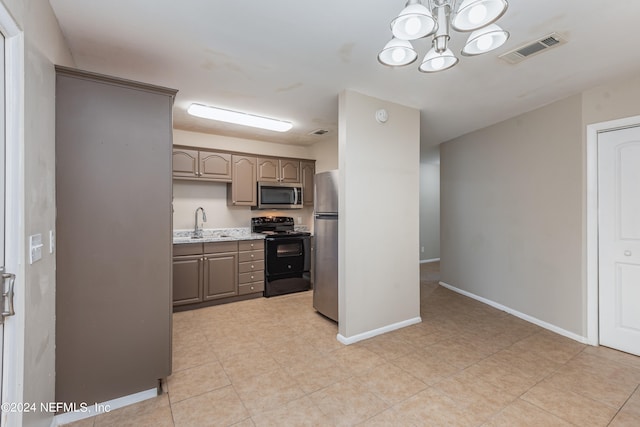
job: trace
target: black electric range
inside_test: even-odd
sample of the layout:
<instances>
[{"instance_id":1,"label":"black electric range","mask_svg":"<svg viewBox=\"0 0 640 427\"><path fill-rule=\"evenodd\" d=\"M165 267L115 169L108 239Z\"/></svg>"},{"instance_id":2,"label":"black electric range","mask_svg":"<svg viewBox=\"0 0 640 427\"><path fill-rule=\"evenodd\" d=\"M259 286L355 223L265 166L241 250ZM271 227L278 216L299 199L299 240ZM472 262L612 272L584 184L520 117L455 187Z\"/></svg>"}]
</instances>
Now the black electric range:
<instances>
[{"instance_id":1,"label":"black electric range","mask_svg":"<svg viewBox=\"0 0 640 427\"><path fill-rule=\"evenodd\" d=\"M271 217L260 217L252 218L251 223L252 232L265 235L265 287L264 296L268 297L303 291L310 289L310 233L295 230L293 217L273 216Z\"/></svg>"}]
</instances>

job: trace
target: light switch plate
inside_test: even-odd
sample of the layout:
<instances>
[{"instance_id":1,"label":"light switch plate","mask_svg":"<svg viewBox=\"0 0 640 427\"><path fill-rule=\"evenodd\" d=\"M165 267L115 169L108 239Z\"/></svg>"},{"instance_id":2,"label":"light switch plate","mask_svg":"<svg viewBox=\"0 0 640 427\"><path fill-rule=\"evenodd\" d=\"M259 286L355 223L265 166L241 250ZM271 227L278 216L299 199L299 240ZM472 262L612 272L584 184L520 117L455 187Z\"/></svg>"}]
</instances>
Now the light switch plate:
<instances>
[{"instance_id":1,"label":"light switch plate","mask_svg":"<svg viewBox=\"0 0 640 427\"><path fill-rule=\"evenodd\" d=\"M51 254L54 252L55 248L55 234L53 230L50 230L49 233L49 253Z\"/></svg>"},{"instance_id":2,"label":"light switch plate","mask_svg":"<svg viewBox=\"0 0 640 427\"><path fill-rule=\"evenodd\" d=\"M42 234L37 234L29 236L29 261L31 265L38 260L42 259L42 250L43 246L42 239Z\"/></svg>"}]
</instances>

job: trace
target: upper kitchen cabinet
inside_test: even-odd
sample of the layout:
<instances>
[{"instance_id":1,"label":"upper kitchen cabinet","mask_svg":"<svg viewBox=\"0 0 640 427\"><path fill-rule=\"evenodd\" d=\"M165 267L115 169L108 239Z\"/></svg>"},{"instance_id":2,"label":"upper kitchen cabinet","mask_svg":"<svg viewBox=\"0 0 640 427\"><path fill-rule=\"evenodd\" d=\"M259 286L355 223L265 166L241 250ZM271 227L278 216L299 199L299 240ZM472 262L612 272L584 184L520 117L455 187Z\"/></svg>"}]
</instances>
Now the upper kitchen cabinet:
<instances>
[{"instance_id":1,"label":"upper kitchen cabinet","mask_svg":"<svg viewBox=\"0 0 640 427\"><path fill-rule=\"evenodd\" d=\"M197 178L199 173L199 153L197 150L181 149L173 149L173 158L172 162L173 176L175 178Z\"/></svg>"},{"instance_id":2,"label":"upper kitchen cabinet","mask_svg":"<svg viewBox=\"0 0 640 427\"><path fill-rule=\"evenodd\" d=\"M264 157L262 158L258 158L258 181L294 183L301 183L300 161L298 160L271 158Z\"/></svg>"},{"instance_id":3,"label":"upper kitchen cabinet","mask_svg":"<svg viewBox=\"0 0 640 427\"><path fill-rule=\"evenodd\" d=\"M232 155L232 182L227 192L228 204L236 206L253 206L257 205L257 189L256 185L257 181L257 161L256 157L237 155Z\"/></svg>"},{"instance_id":4,"label":"upper kitchen cabinet","mask_svg":"<svg viewBox=\"0 0 640 427\"><path fill-rule=\"evenodd\" d=\"M314 206L314 186L315 166L315 162L311 161L301 161L300 164L301 176L301 180L303 191L303 205Z\"/></svg>"},{"instance_id":5,"label":"upper kitchen cabinet","mask_svg":"<svg viewBox=\"0 0 640 427\"><path fill-rule=\"evenodd\" d=\"M196 150L187 148L175 147L173 150L173 175L174 179L204 180L222 182L231 182L232 174L231 154L205 150Z\"/></svg>"},{"instance_id":6,"label":"upper kitchen cabinet","mask_svg":"<svg viewBox=\"0 0 640 427\"><path fill-rule=\"evenodd\" d=\"M172 283L172 212L172 106L176 90L56 66L56 143L56 271L55 402L103 402L156 388L159 380L171 375Z\"/></svg>"}]
</instances>

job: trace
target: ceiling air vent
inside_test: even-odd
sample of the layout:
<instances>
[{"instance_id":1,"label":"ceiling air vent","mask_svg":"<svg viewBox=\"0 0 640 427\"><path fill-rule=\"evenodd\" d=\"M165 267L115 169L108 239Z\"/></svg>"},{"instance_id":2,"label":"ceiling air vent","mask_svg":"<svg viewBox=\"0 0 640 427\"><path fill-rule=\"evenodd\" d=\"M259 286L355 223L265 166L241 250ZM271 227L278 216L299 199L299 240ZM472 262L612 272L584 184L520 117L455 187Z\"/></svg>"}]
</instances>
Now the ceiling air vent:
<instances>
[{"instance_id":1,"label":"ceiling air vent","mask_svg":"<svg viewBox=\"0 0 640 427\"><path fill-rule=\"evenodd\" d=\"M559 33L554 32L539 39L533 42L528 43L501 55L498 57L511 64L516 64L530 57L557 46L567 43L568 40L558 34Z\"/></svg>"},{"instance_id":2,"label":"ceiling air vent","mask_svg":"<svg viewBox=\"0 0 640 427\"><path fill-rule=\"evenodd\" d=\"M315 135L320 136L325 134L329 132L328 130L322 129L318 129L309 133L309 135Z\"/></svg>"}]
</instances>

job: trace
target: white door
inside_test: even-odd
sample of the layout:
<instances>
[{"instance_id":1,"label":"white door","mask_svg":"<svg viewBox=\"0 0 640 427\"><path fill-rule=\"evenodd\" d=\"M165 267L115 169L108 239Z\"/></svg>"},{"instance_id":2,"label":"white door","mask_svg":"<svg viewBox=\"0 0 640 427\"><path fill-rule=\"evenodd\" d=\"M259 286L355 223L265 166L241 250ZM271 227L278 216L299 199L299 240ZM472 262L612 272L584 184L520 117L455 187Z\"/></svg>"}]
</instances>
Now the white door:
<instances>
[{"instance_id":1,"label":"white door","mask_svg":"<svg viewBox=\"0 0 640 427\"><path fill-rule=\"evenodd\" d=\"M23 354L24 316L7 317L13 314L12 288L16 277L12 273L18 273L24 267L24 256L20 248L24 233L23 214L24 194L23 185L22 132L24 96L24 41L23 34L2 2L0 0L0 265L3 269L0 280L0 294L8 294L5 298L0 297L0 319L4 319L0 328L0 402L22 402L23 390L22 386L23 368L20 358ZM0 427L22 426L22 412L0 411ZM23 304L23 299L17 299L18 305Z\"/></svg>"},{"instance_id":2,"label":"white door","mask_svg":"<svg viewBox=\"0 0 640 427\"><path fill-rule=\"evenodd\" d=\"M5 43L5 37L0 32L0 273L2 276L0 286L0 292L5 293L5 198L6 194L5 189L5 146L6 148L5 139L5 89L4 91L5 73L4 61L5 55L4 49ZM2 403L3 390L2 389L3 380L4 338L4 318L0 313L0 403ZM0 312L4 311L4 299L0 297Z\"/></svg>"},{"instance_id":3,"label":"white door","mask_svg":"<svg viewBox=\"0 0 640 427\"><path fill-rule=\"evenodd\" d=\"M640 356L640 124L639 126L605 132L598 134L598 195L599 261L599 344Z\"/></svg>"}]
</instances>

